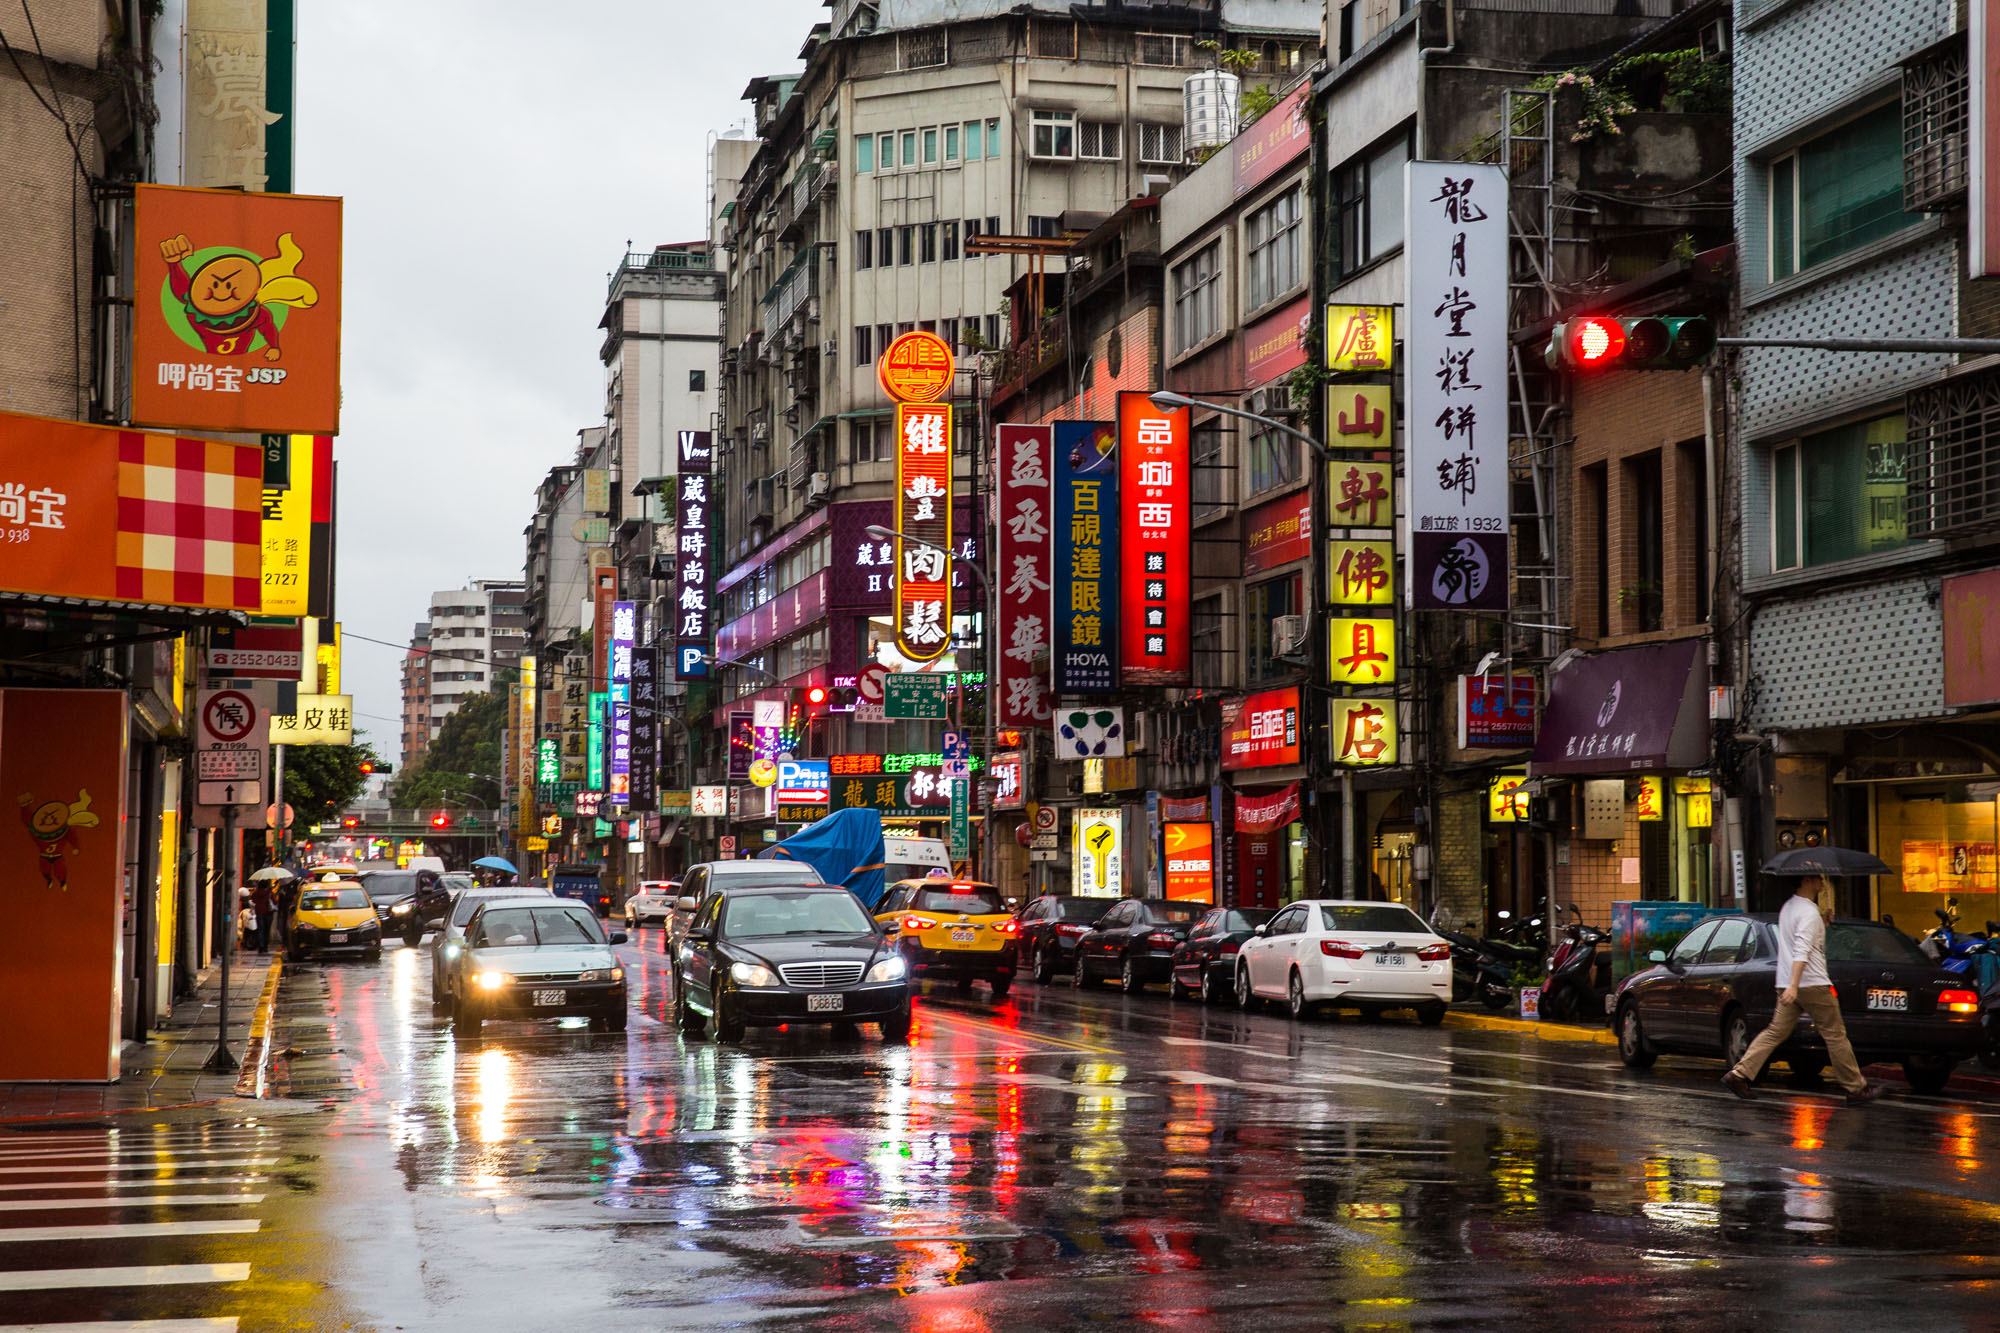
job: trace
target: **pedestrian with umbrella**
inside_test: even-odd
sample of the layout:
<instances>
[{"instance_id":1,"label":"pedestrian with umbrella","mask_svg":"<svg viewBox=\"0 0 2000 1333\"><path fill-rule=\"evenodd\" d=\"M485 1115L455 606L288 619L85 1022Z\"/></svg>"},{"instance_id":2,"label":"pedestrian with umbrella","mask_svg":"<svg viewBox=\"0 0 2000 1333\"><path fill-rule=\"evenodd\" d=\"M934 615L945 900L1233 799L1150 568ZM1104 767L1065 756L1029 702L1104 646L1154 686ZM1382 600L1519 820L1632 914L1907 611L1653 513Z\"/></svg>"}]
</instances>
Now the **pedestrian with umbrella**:
<instances>
[{"instance_id":1,"label":"pedestrian with umbrella","mask_svg":"<svg viewBox=\"0 0 2000 1333\"><path fill-rule=\"evenodd\" d=\"M1773 1020L1753 1041L1738 1064L1724 1074L1721 1082L1736 1096L1747 1100L1754 1095L1754 1082L1773 1053L1793 1033L1802 1012L1809 1016L1824 1042L1835 1078L1846 1091L1848 1104L1865 1104L1882 1095L1882 1085L1870 1083L1861 1072L1848 1037L1826 966L1826 921L1831 912L1832 875L1871 875L1891 873L1887 865L1869 853L1833 847L1811 847L1782 853L1764 865L1765 874L1796 879L1796 889L1781 910L1777 927L1777 983L1780 991ZM1823 910L1819 900L1824 892L1828 906Z\"/></svg>"},{"instance_id":2,"label":"pedestrian with umbrella","mask_svg":"<svg viewBox=\"0 0 2000 1333\"><path fill-rule=\"evenodd\" d=\"M488 856L476 859L471 864L482 883L500 886L512 884L517 880L518 871L512 863L498 856Z\"/></svg>"},{"instance_id":3,"label":"pedestrian with umbrella","mask_svg":"<svg viewBox=\"0 0 2000 1333\"><path fill-rule=\"evenodd\" d=\"M298 879L294 872L281 866L267 866L253 873L250 878L253 886L253 896L259 889L264 892L268 906L260 910L262 942L259 947L268 951L271 931L271 919L275 917L279 934L285 943L289 943L289 913L297 895Z\"/></svg>"}]
</instances>

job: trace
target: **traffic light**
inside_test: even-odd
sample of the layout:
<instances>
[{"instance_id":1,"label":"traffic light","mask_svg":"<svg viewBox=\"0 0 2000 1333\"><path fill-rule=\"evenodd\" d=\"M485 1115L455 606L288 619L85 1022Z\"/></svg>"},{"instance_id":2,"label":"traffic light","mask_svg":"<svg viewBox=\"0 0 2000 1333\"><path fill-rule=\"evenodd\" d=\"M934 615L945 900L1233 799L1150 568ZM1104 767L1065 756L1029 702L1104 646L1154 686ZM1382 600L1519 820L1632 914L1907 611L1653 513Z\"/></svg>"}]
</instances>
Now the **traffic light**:
<instances>
[{"instance_id":1,"label":"traffic light","mask_svg":"<svg viewBox=\"0 0 2000 1333\"><path fill-rule=\"evenodd\" d=\"M358 828L360 822L358 817L352 816L344 816L341 822L343 828L348 829Z\"/></svg>"},{"instance_id":2,"label":"traffic light","mask_svg":"<svg viewBox=\"0 0 2000 1333\"><path fill-rule=\"evenodd\" d=\"M1713 352L1717 341L1712 322L1705 316L1660 316L1628 317L1583 316L1556 324L1544 354L1550 369L1593 372L1612 369L1635 370L1680 370L1701 362Z\"/></svg>"},{"instance_id":3,"label":"traffic light","mask_svg":"<svg viewBox=\"0 0 2000 1333\"><path fill-rule=\"evenodd\" d=\"M431 817L430 824L434 829L448 829L451 825L451 817L449 813L440 811Z\"/></svg>"},{"instance_id":4,"label":"traffic light","mask_svg":"<svg viewBox=\"0 0 2000 1333\"><path fill-rule=\"evenodd\" d=\"M373 759L363 759L359 765L359 771L363 776L380 775L390 775L393 771L393 765L387 762Z\"/></svg>"},{"instance_id":5,"label":"traffic light","mask_svg":"<svg viewBox=\"0 0 2000 1333\"><path fill-rule=\"evenodd\" d=\"M830 690L824 685L808 685L801 690L801 703L808 712L822 712L830 699Z\"/></svg>"}]
</instances>

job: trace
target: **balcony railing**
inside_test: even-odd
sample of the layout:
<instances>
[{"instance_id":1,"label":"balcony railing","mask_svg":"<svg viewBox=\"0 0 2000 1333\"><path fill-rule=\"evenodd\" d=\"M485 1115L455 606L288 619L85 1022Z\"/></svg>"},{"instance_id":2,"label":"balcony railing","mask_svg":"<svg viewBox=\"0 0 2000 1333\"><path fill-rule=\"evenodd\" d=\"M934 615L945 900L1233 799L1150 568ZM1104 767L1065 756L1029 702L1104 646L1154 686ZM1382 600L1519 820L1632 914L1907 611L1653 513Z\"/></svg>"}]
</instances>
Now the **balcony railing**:
<instances>
[{"instance_id":1,"label":"balcony railing","mask_svg":"<svg viewBox=\"0 0 2000 1333\"><path fill-rule=\"evenodd\" d=\"M2000 371L1989 370L1911 392L1907 397L1906 513L1908 534L1913 538L1961 538L2000 532Z\"/></svg>"}]
</instances>

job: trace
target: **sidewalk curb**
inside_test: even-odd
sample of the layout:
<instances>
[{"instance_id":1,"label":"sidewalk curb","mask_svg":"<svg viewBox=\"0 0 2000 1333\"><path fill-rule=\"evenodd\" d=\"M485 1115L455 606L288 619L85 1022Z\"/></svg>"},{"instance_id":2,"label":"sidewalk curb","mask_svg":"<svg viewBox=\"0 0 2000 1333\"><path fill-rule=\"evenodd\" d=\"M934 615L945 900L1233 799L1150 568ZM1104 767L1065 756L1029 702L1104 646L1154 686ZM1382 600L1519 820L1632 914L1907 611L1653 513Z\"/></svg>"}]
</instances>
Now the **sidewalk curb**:
<instances>
[{"instance_id":1,"label":"sidewalk curb","mask_svg":"<svg viewBox=\"0 0 2000 1333\"><path fill-rule=\"evenodd\" d=\"M269 1036L277 989L283 970L284 957L280 954L272 960L267 973L267 978L253 1013L246 1041L244 1055L235 1091L238 1097L261 1099L267 1095L269 1068L272 1051Z\"/></svg>"},{"instance_id":2,"label":"sidewalk curb","mask_svg":"<svg viewBox=\"0 0 2000 1333\"><path fill-rule=\"evenodd\" d=\"M1616 1036L1610 1029L1510 1018L1492 1014L1479 1014L1451 1011L1446 1014L1445 1025L1465 1029L1508 1032L1541 1040L1604 1045L1616 1045Z\"/></svg>"}]
</instances>

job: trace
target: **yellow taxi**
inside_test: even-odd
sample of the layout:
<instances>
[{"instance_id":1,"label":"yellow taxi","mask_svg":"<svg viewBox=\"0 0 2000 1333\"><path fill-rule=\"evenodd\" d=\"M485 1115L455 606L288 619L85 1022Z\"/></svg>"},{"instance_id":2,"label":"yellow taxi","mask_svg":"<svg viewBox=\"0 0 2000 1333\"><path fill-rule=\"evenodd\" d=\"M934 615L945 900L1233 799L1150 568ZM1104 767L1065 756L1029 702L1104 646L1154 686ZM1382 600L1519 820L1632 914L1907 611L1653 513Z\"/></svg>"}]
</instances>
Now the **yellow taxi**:
<instances>
[{"instance_id":1,"label":"yellow taxi","mask_svg":"<svg viewBox=\"0 0 2000 1333\"><path fill-rule=\"evenodd\" d=\"M301 884L288 922L287 959L296 962L330 953L359 952L371 961L380 957L382 945L382 923L372 900L359 881L328 874Z\"/></svg>"},{"instance_id":2,"label":"yellow taxi","mask_svg":"<svg viewBox=\"0 0 2000 1333\"><path fill-rule=\"evenodd\" d=\"M1004 998L1011 986L1016 967L1018 922L994 885L969 880L932 878L893 882L874 910L875 920L897 937L899 949L914 976L950 977L964 990L976 979L989 982L995 999Z\"/></svg>"}]
</instances>

